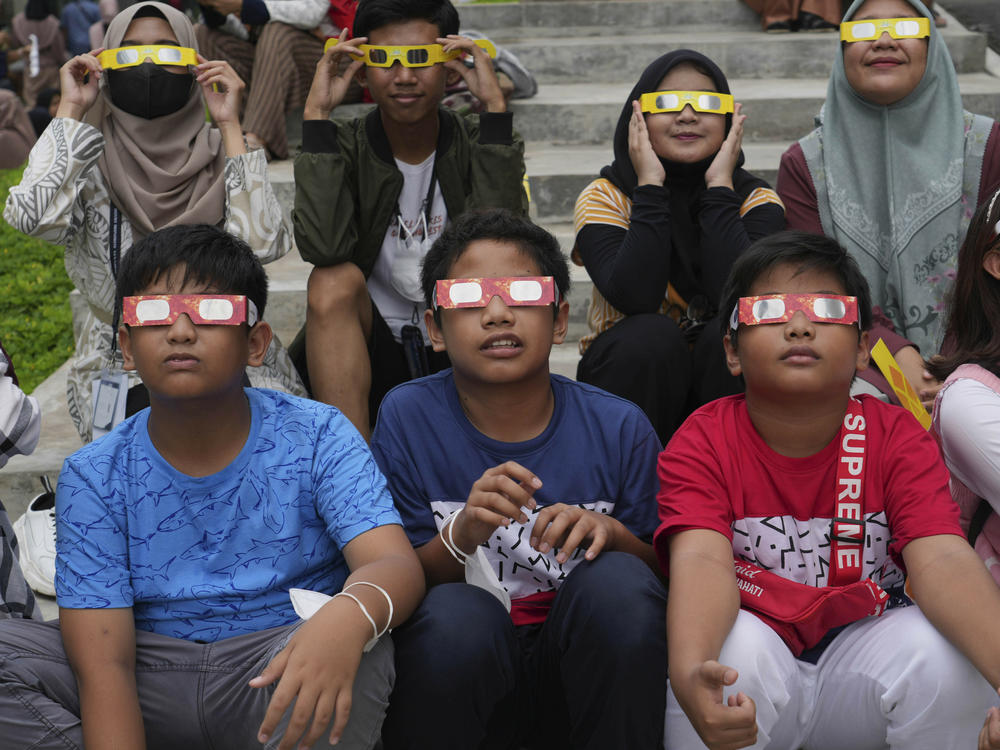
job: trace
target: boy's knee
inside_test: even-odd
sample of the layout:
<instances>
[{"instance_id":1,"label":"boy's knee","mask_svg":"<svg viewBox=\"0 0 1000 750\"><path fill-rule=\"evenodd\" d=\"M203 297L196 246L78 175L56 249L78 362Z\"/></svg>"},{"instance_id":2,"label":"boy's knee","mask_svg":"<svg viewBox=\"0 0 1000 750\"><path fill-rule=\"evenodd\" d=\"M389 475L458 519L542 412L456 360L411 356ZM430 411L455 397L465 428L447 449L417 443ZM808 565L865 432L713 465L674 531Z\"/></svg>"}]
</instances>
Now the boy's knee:
<instances>
[{"instance_id":1,"label":"boy's knee","mask_svg":"<svg viewBox=\"0 0 1000 750\"><path fill-rule=\"evenodd\" d=\"M517 650L516 638L509 614L494 596L481 588L463 583L450 583L433 587L406 624L395 631L393 637L397 652L397 662L409 669L431 670L440 677L443 673L466 672L477 679L505 654Z\"/></svg>"},{"instance_id":2,"label":"boy's knee","mask_svg":"<svg viewBox=\"0 0 1000 750\"><path fill-rule=\"evenodd\" d=\"M665 625L666 591L663 584L643 561L630 553L615 551L604 551L593 560L583 562L576 566L566 579L558 594L555 610L564 614L570 623L601 630L620 643L631 639L648 644L647 638L651 633L662 637Z\"/></svg>"},{"instance_id":3,"label":"boy's knee","mask_svg":"<svg viewBox=\"0 0 1000 750\"><path fill-rule=\"evenodd\" d=\"M348 261L334 266L316 267L310 273L307 286L307 315L323 318L335 315L342 315L354 313L360 314L364 304L370 304L368 296L365 277L358 266Z\"/></svg>"}]
</instances>

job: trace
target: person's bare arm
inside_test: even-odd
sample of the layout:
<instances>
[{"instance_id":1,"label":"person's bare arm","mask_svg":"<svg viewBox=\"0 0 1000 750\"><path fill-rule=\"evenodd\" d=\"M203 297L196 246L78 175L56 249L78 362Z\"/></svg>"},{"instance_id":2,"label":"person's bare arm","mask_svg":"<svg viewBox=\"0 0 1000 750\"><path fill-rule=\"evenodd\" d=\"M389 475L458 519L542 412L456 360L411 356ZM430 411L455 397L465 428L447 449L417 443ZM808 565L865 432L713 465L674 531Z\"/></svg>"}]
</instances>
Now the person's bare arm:
<instances>
[{"instance_id":1,"label":"person's bare arm","mask_svg":"<svg viewBox=\"0 0 1000 750\"><path fill-rule=\"evenodd\" d=\"M754 701L741 693L723 702L723 687L734 683L738 676L735 670L718 662L722 646L734 623L740 607L740 599L735 576L731 543L725 536L713 530L696 529L677 533L670 541L669 588L667 618L669 679L675 696L702 740L711 750L745 747L755 743L757 730Z\"/></svg>"},{"instance_id":2,"label":"person's bare arm","mask_svg":"<svg viewBox=\"0 0 1000 750\"><path fill-rule=\"evenodd\" d=\"M122 748L141 750L145 747L145 738L135 679L135 632L132 608L96 609L74 609L60 608L60 627L65 650L78 684L84 744L87 750Z\"/></svg>"},{"instance_id":3,"label":"person's bare arm","mask_svg":"<svg viewBox=\"0 0 1000 750\"><path fill-rule=\"evenodd\" d=\"M374 635L371 625L356 602L346 597L336 597L328 602L302 626L259 676L250 681L250 687L260 688L279 680L259 730L259 740L263 743L271 736L293 699L296 705L278 750L312 745L322 736L332 717L334 721L329 737L332 744L339 739L349 717L353 683L365 645ZM351 572L343 588L360 600L380 631L405 621L423 598L425 587L420 564L401 527L395 524L375 528L356 537L342 549ZM375 587L350 584L361 581L377 585L387 593L393 604L391 619L389 603Z\"/></svg>"},{"instance_id":4,"label":"person's bare arm","mask_svg":"<svg viewBox=\"0 0 1000 750\"><path fill-rule=\"evenodd\" d=\"M1000 687L1000 637L997 632L997 624L1000 620L1000 591L981 560L970 546L960 536L944 534L914 539L903 548L902 553L909 577L909 586L914 600L931 623L972 662L994 688Z\"/></svg>"}]
</instances>

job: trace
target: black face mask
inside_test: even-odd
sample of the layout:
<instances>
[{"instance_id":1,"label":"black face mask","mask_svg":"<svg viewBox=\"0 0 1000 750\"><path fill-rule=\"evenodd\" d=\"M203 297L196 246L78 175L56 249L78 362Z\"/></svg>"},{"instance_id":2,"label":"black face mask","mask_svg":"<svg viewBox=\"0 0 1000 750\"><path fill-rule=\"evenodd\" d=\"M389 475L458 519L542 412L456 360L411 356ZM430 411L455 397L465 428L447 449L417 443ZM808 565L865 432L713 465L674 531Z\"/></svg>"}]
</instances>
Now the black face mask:
<instances>
[{"instance_id":1,"label":"black face mask","mask_svg":"<svg viewBox=\"0 0 1000 750\"><path fill-rule=\"evenodd\" d=\"M112 103L120 109L130 114L147 119L151 119L176 112L184 106L190 97L194 76L190 73L179 74L171 72L151 62L146 62L137 66L116 70L107 71L110 96Z\"/></svg>"}]
</instances>

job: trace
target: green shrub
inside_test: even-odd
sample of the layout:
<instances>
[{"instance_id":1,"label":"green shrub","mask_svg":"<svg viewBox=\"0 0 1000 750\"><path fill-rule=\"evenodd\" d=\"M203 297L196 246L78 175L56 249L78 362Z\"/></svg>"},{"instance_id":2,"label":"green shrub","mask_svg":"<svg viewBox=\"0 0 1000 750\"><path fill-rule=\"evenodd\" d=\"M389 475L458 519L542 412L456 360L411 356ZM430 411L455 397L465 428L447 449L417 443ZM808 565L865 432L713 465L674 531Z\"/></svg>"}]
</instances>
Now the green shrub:
<instances>
[{"instance_id":1,"label":"green shrub","mask_svg":"<svg viewBox=\"0 0 1000 750\"><path fill-rule=\"evenodd\" d=\"M72 321L68 295L73 287L65 271L62 248L21 234L4 221L0 221L0 338L13 361L23 390L30 392L73 354ZM21 180L22 169L0 171L0 205L6 202L9 188Z\"/></svg>"}]
</instances>

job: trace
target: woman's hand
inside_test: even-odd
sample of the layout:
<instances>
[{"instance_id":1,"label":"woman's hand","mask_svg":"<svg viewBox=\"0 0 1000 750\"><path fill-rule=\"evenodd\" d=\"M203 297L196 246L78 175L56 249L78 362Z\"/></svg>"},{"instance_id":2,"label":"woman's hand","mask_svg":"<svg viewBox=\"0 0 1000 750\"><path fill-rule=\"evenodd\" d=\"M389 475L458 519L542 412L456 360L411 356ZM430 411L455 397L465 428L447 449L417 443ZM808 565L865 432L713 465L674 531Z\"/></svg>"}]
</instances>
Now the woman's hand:
<instances>
[{"instance_id":1,"label":"woman's hand","mask_svg":"<svg viewBox=\"0 0 1000 750\"><path fill-rule=\"evenodd\" d=\"M628 141L630 158L637 177L637 185L653 185L662 186L666 177L665 171L659 158L653 149L649 136L645 120L638 101L632 101L633 113L629 124Z\"/></svg>"},{"instance_id":2,"label":"woman's hand","mask_svg":"<svg viewBox=\"0 0 1000 750\"><path fill-rule=\"evenodd\" d=\"M199 64L195 67L196 79L201 86L206 103L213 120L220 128L228 124L240 125L239 114L245 84L228 62L222 60L208 61L198 53L197 58Z\"/></svg>"},{"instance_id":3,"label":"woman's hand","mask_svg":"<svg viewBox=\"0 0 1000 750\"><path fill-rule=\"evenodd\" d=\"M197 82L201 85L203 93L210 115L222 134L226 155L232 157L246 152L239 116L243 92L245 84L228 62L220 60L208 61L198 53L198 64L195 68Z\"/></svg>"},{"instance_id":4,"label":"woman's hand","mask_svg":"<svg viewBox=\"0 0 1000 750\"><path fill-rule=\"evenodd\" d=\"M737 102L734 112L732 126L728 135L716 156L705 173L705 181L708 188L721 187L733 188L733 174L737 166L741 149L746 115L741 114L742 104Z\"/></svg>"},{"instance_id":5,"label":"woman's hand","mask_svg":"<svg viewBox=\"0 0 1000 750\"><path fill-rule=\"evenodd\" d=\"M60 104L55 116L81 120L97 99L99 80L104 70L96 57L105 49L101 47L84 54L73 57L61 67L59 72L61 92Z\"/></svg>"}]
</instances>

